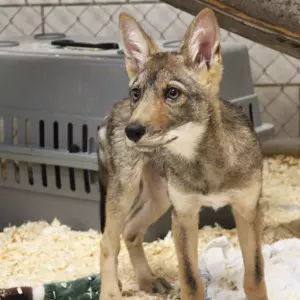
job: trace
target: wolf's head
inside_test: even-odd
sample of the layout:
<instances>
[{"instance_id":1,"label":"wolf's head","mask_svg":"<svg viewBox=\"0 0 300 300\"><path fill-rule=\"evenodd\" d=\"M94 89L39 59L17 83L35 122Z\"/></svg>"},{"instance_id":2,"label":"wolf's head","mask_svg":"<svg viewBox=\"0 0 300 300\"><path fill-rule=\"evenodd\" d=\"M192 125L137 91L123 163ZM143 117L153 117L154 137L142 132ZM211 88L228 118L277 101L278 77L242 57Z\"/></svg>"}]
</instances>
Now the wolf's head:
<instances>
[{"instance_id":1,"label":"wolf's head","mask_svg":"<svg viewBox=\"0 0 300 300\"><path fill-rule=\"evenodd\" d=\"M131 118L125 130L127 138L128 145L134 146L142 150L148 151L159 146L169 147L176 140L185 143L196 137L200 138L205 131L207 122L211 114L215 112L218 105L217 96L219 89L222 72L222 66L220 46L220 33L216 17L211 9L203 9L189 26L178 51L174 52L161 52L156 44L132 17L124 13L120 14L119 23L125 58L126 67L130 81L129 85L132 110Z\"/></svg>"}]
</instances>

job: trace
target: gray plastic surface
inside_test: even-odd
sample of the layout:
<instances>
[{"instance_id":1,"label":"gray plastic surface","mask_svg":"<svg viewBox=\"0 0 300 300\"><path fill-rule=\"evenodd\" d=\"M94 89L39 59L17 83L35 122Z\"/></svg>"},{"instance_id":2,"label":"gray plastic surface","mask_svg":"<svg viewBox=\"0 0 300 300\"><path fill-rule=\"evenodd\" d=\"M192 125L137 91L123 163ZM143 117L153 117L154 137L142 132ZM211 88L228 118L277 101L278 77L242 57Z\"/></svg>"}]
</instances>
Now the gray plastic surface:
<instances>
[{"instance_id":1,"label":"gray plastic surface","mask_svg":"<svg viewBox=\"0 0 300 300\"><path fill-rule=\"evenodd\" d=\"M29 220L33 221L43 219L50 221L56 217L76 229L83 230L91 228L99 229L99 191L97 173L96 136L98 127L114 102L126 96L128 92L128 79L121 50L106 51L79 49L61 49L51 46L51 37L44 37L37 39L33 37L22 37L9 40L19 45L0 47L0 156L1 162L0 187L1 198L0 205L0 228L10 224L19 225ZM260 137L265 138L272 134L273 125L261 123L256 95L253 90L248 54L246 46L224 43L223 48L224 75L221 90L221 97L241 105L253 123ZM162 218L146 235L151 239L160 236L169 230L169 220ZM115 42L115 40L80 37L65 37L70 39L93 43L106 41ZM171 49L164 46L165 41L157 41L166 50Z\"/></svg>"}]
</instances>

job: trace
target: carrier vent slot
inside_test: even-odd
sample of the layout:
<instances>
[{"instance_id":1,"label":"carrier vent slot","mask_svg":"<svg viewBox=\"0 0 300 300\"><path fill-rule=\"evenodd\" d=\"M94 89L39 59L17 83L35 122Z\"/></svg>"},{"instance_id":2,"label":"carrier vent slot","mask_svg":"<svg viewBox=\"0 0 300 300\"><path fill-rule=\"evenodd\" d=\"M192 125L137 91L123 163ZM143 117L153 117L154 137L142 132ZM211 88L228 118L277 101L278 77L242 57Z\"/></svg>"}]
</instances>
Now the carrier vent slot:
<instances>
[{"instance_id":1,"label":"carrier vent slot","mask_svg":"<svg viewBox=\"0 0 300 300\"><path fill-rule=\"evenodd\" d=\"M98 172L94 171L90 171L89 173L90 177L89 175L90 184L94 184L98 183ZM95 141L93 137L90 137L89 140L89 153L92 153L96 151L95 146Z\"/></svg>"},{"instance_id":2,"label":"carrier vent slot","mask_svg":"<svg viewBox=\"0 0 300 300\"><path fill-rule=\"evenodd\" d=\"M39 145L41 148L45 148L45 122L42 120L40 120L39 123ZM42 183L44 187L47 187L47 172L46 165L42 163L41 168Z\"/></svg>"},{"instance_id":3,"label":"carrier vent slot","mask_svg":"<svg viewBox=\"0 0 300 300\"><path fill-rule=\"evenodd\" d=\"M87 153L88 151L88 127L85 123L82 127L82 152ZM90 193L91 190L90 186L89 175L89 171L87 170L83 170L84 188L86 193Z\"/></svg>"},{"instance_id":4,"label":"carrier vent slot","mask_svg":"<svg viewBox=\"0 0 300 300\"><path fill-rule=\"evenodd\" d=\"M254 127L253 111L253 107L251 102L249 105L249 115L252 126Z\"/></svg>"},{"instance_id":5,"label":"carrier vent slot","mask_svg":"<svg viewBox=\"0 0 300 300\"><path fill-rule=\"evenodd\" d=\"M55 149L59 149L59 125L57 121L56 120L53 124L53 148ZM59 166L54 166L54 170L55 176L56 187L59 189L61 189L61 171Z\"/></svg>"},{"instance_id":6,"label":"carrier vent slot","mask_svg":"<svg viewBox=\"0 0 300 300\"><path fill-rule=\"evenodd\" d=\"M87 151L88 153L88 128L86 124L85 123L82 127L82 152L86 153Z\"/></svg>"},{"instance_id":7,"label":"carrier vent slot","mask_svg":"<svg viewBox=\"0 0 300 300\"><path fill-rule=\"evenodd\" d=\"M30 129L31 123L29 119L25 119L25 143L28 148L30 145ZM31 163L27 163L28 177L28 181L31 186L32 184L33 186L34 182L33 168Z\"/></svg>"},{"instance_id":8,"label":"carrier vent slot","mask_svg":"<svg viewBox=\"0 0 300 300\"><path fill-rule=\"evenodd\" d=\"M7 178L7 174L6 163L5 159L0 158L1 164L1 177L4 182ZM2 114L0 117L0 143L3 144L4 142L4 124L4 120Z\"/></svg>"},{"instance_id":9,"label":"carrier vent slot","mask_svg":"<svg viewBox=\"0 0 300 300\"><path fill-rule=\"evenodd\" d=\"M67 129L68 143L68 149L70 153L74 153L78 152L79 149L73 143L73 125L72 123L68 123ZM76 189L75 176L75 172L74 168L69 168L70 190L75 191Z\"/></svg>"},{"instance_id":10,"label":"carrier vent slot","mask_svg":"<svg viewBox=\"0 0 300 300\"><path fill-rule=\"evenodd\" d=\"M4 141L4 120L2 114L0 117L0 143L3 143Z\"/></svg>"},{"instance_id":11,"label":"carrier vent slot","mask_svg":"<svg viewBox=\"0 0 300 300\"><path fill-rule=\"evenodd\" d=\"M16 117L13 117L12 127L12 131L13 145L17 145L18 143L18 121ZM14 165L15 181L18 183L20 183L20 168L19 163L18 161L14 161L13 164Z\"/></svg>"}]
</instances>

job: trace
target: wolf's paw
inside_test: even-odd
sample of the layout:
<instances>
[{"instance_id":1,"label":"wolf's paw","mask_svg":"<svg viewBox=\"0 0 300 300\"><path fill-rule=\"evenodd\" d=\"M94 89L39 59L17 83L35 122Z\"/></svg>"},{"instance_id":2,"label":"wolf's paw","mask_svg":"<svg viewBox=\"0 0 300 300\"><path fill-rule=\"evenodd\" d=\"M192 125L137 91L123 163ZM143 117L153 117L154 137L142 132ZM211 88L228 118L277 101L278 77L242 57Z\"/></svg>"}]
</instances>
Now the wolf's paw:
<instances>
[{"instance_id":1,"label":"wolf's paw","mask_svg":"<svg viewBox=\"0 0 300 300\"><path fill-rule=\"evenodd\" d=\"M164 294L171 290L173 288L172 287L168 281L163 278L155 277L149 277L151 278L144 279L139 282L140 289L148 293L157 293Z\"/></svg>"},{"instance_id":2,"label":"wolf's paw","mask_svg":"<svg viewBox=\"0 0 300 300\"><path fill-rule=\"evenodd\" d=\"M122 298L122 296L119 289L115 290L102 291L101 292L99 299L100 300L121 300Z\"/></svg>"},{"instance_id":3,"label":"wolf's paw","mask_svg":"<svg viewBox=\"0 0 300 300\"><path fill-rule=\"evenodd\" d=\"M117 286L110 284L108 286L104 284L101 287L101 291L100 295L99 300L121 300L122 298L121 292L122 290L122 284L120 280L118 278L118 284Z\"/></svg>"}]
</instances>

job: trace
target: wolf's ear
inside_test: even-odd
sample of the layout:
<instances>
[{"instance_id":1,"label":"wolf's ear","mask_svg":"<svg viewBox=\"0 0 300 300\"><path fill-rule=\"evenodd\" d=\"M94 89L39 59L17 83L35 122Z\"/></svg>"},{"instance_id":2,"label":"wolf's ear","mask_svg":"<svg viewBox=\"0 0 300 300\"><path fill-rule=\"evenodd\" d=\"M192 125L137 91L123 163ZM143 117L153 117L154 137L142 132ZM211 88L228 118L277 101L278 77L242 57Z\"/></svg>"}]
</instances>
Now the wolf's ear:
<instances>
[{"instance_id":1,"label":"wolf's ear","mask_svg":"<svg viewBox=\"0 0 300 300\"><path fill-rule=\"evenodd\" d=\"M126 67L130 80L138 72L143 68L149 56L160 51L158 46L155 43L146 33L136 21L133 17L125 13L121 13L119 17L119 24L121 39L123 43L125 58Z\"/></svg>"},{"instance_id":2,"label":"wolf's ear","mask_svg":"<svg viewBox=\"0 0 300 300\"><path fill-rule=\"evenodd\" d=\"M220 31L216 17L214 13L211 9L205 8L196 16L188 28L180 47L181 52L194 67L199 68L206 66L208 70L209 70L214 59L216 58L218 62L221 62L220 43Z\"/></svg>"}]
</instances>

